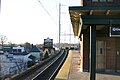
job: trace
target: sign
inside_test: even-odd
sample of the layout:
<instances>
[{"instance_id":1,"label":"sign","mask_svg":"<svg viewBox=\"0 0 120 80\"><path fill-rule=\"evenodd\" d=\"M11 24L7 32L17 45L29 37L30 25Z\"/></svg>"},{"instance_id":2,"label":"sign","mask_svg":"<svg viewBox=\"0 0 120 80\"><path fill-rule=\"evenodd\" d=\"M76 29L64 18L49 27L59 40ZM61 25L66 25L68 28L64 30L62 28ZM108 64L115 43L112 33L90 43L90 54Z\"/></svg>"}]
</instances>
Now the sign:
<instances>
[{"instance_id":1,"label":"sign","mask_svg":"<svg viewBox=\"0 0 120 80\"><path fill-rule=\"evenodd\" d=\"M110 37L120 37L120 27L110 27Z\"/></svg>"}]
</instances>

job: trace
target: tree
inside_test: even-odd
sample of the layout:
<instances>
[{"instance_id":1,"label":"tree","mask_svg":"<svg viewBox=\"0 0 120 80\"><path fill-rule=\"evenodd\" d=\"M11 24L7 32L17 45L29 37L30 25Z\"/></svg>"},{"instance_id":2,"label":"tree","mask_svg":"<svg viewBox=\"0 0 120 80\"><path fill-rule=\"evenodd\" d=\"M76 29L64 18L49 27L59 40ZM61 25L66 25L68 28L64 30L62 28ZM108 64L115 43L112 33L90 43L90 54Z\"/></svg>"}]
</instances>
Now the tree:
<instances>
[{"instance_id":1,"label":"tree","mask_svg":"<svg viewBox=\"0 0 120 80\"><path fill-rule=\"evenodd\" d=\"M25 42L27 43L24 43L25 49L29 51L32 47L30 43L29 42Z\"/></svg>"},{"instance_id":2,"label":"tree","mask_svg":"<svg viewBox=\"0 0 120 80\"><path fill-rule=\"evenodd\" d=\"M2 47L7 40L7 37L4 35L0 35L0 40Z\"/></svg>"},{"instance_id":3,"label":"tree","mask_svg":"<svg viewBox=\"0 0 120 80\"><path fill-rule=\"evenodd\" d=\"M12 41L8 41L8 45L15 46L17 44L10 42Z\"/></svg>"}]
</instances>

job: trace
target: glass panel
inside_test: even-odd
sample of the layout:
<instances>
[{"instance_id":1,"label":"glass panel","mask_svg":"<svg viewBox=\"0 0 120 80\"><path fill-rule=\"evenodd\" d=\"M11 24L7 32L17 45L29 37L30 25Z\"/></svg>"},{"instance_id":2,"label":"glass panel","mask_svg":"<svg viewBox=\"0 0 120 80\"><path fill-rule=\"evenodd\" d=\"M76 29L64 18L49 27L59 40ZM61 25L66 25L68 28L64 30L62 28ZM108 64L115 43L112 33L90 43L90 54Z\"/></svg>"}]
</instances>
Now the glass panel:
<instances>
[{"instance_id":1,"label":"glass panel","mask_svg":"<svg viewBox=\"0 0 120 80\"><path fill-rule=\"evenodd\" d=\"M109 2L113 2L113 0L106 0Z\"/></svg>"},{"instance_id":2,"label":"glass panel","mask_svg":"<svg viewBox=\"0 0 120 80\"><path fill-rule=\"evenodd\" d=\"M92 2L98 2L98 0L92 0Z\"/></svg>"},{"instance_id":3,"label":"glass panel","mask_svg":"<svg viewBox=\"0 0 120 80\"><path fill-rule=\"evenodd\" d=\"M106 0L100 0L100 2L106 2Z\"/></svg>"}]
</instances>

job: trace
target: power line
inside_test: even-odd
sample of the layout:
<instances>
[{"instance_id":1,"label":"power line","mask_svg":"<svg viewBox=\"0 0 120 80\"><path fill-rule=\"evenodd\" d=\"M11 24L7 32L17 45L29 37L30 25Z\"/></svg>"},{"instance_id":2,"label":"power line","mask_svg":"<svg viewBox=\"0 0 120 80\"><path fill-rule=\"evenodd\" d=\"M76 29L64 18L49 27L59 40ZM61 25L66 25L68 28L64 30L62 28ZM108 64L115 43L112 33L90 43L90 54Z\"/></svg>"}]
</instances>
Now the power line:
<instances>
[{"instance_id":1,"label":"power line","mask_svg":"<svg viewBox=\"0 0 120 80\"><path fill-rule=\"evenodd\" d=\"M54 23L57 25L52 16L51 15L43 5L40 0L38 0L38 1L43 8L47 13Z\"/></svg>"}]
</instances>

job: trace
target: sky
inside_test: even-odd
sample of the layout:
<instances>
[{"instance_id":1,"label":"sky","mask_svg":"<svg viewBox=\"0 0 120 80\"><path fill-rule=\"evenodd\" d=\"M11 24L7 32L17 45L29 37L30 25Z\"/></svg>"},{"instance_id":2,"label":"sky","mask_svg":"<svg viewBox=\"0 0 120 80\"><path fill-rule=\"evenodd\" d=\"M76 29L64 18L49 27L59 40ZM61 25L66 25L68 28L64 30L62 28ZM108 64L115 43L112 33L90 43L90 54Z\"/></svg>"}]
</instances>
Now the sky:
<instances>
[{"instance_id":1,"label":"sky","mask_svg":"<svg viewBox=\"0 0 120 80\"><path fill-rule=\"evenodd\" d=\"M69 6L79 6L80 4L80 0L40 0L40 3L39 0L1 0L1 4L0 25L0 35L4 35L7 36L8 39L7 42L10 42L18 44L28 42L34 44L39 44L43 43L44 39L48 37L52 38L55 44L56 43L58 42L59 26L59 2L62 6L61 7L60 17L61 15L61 34L73 34L71 25L69 16L68 7ZM67 36L61 36L61 42L66 42L70 41L71 42L76 42L70 38L74 38L74 36L71 37Z\"/></svg>"}]
</instances>

